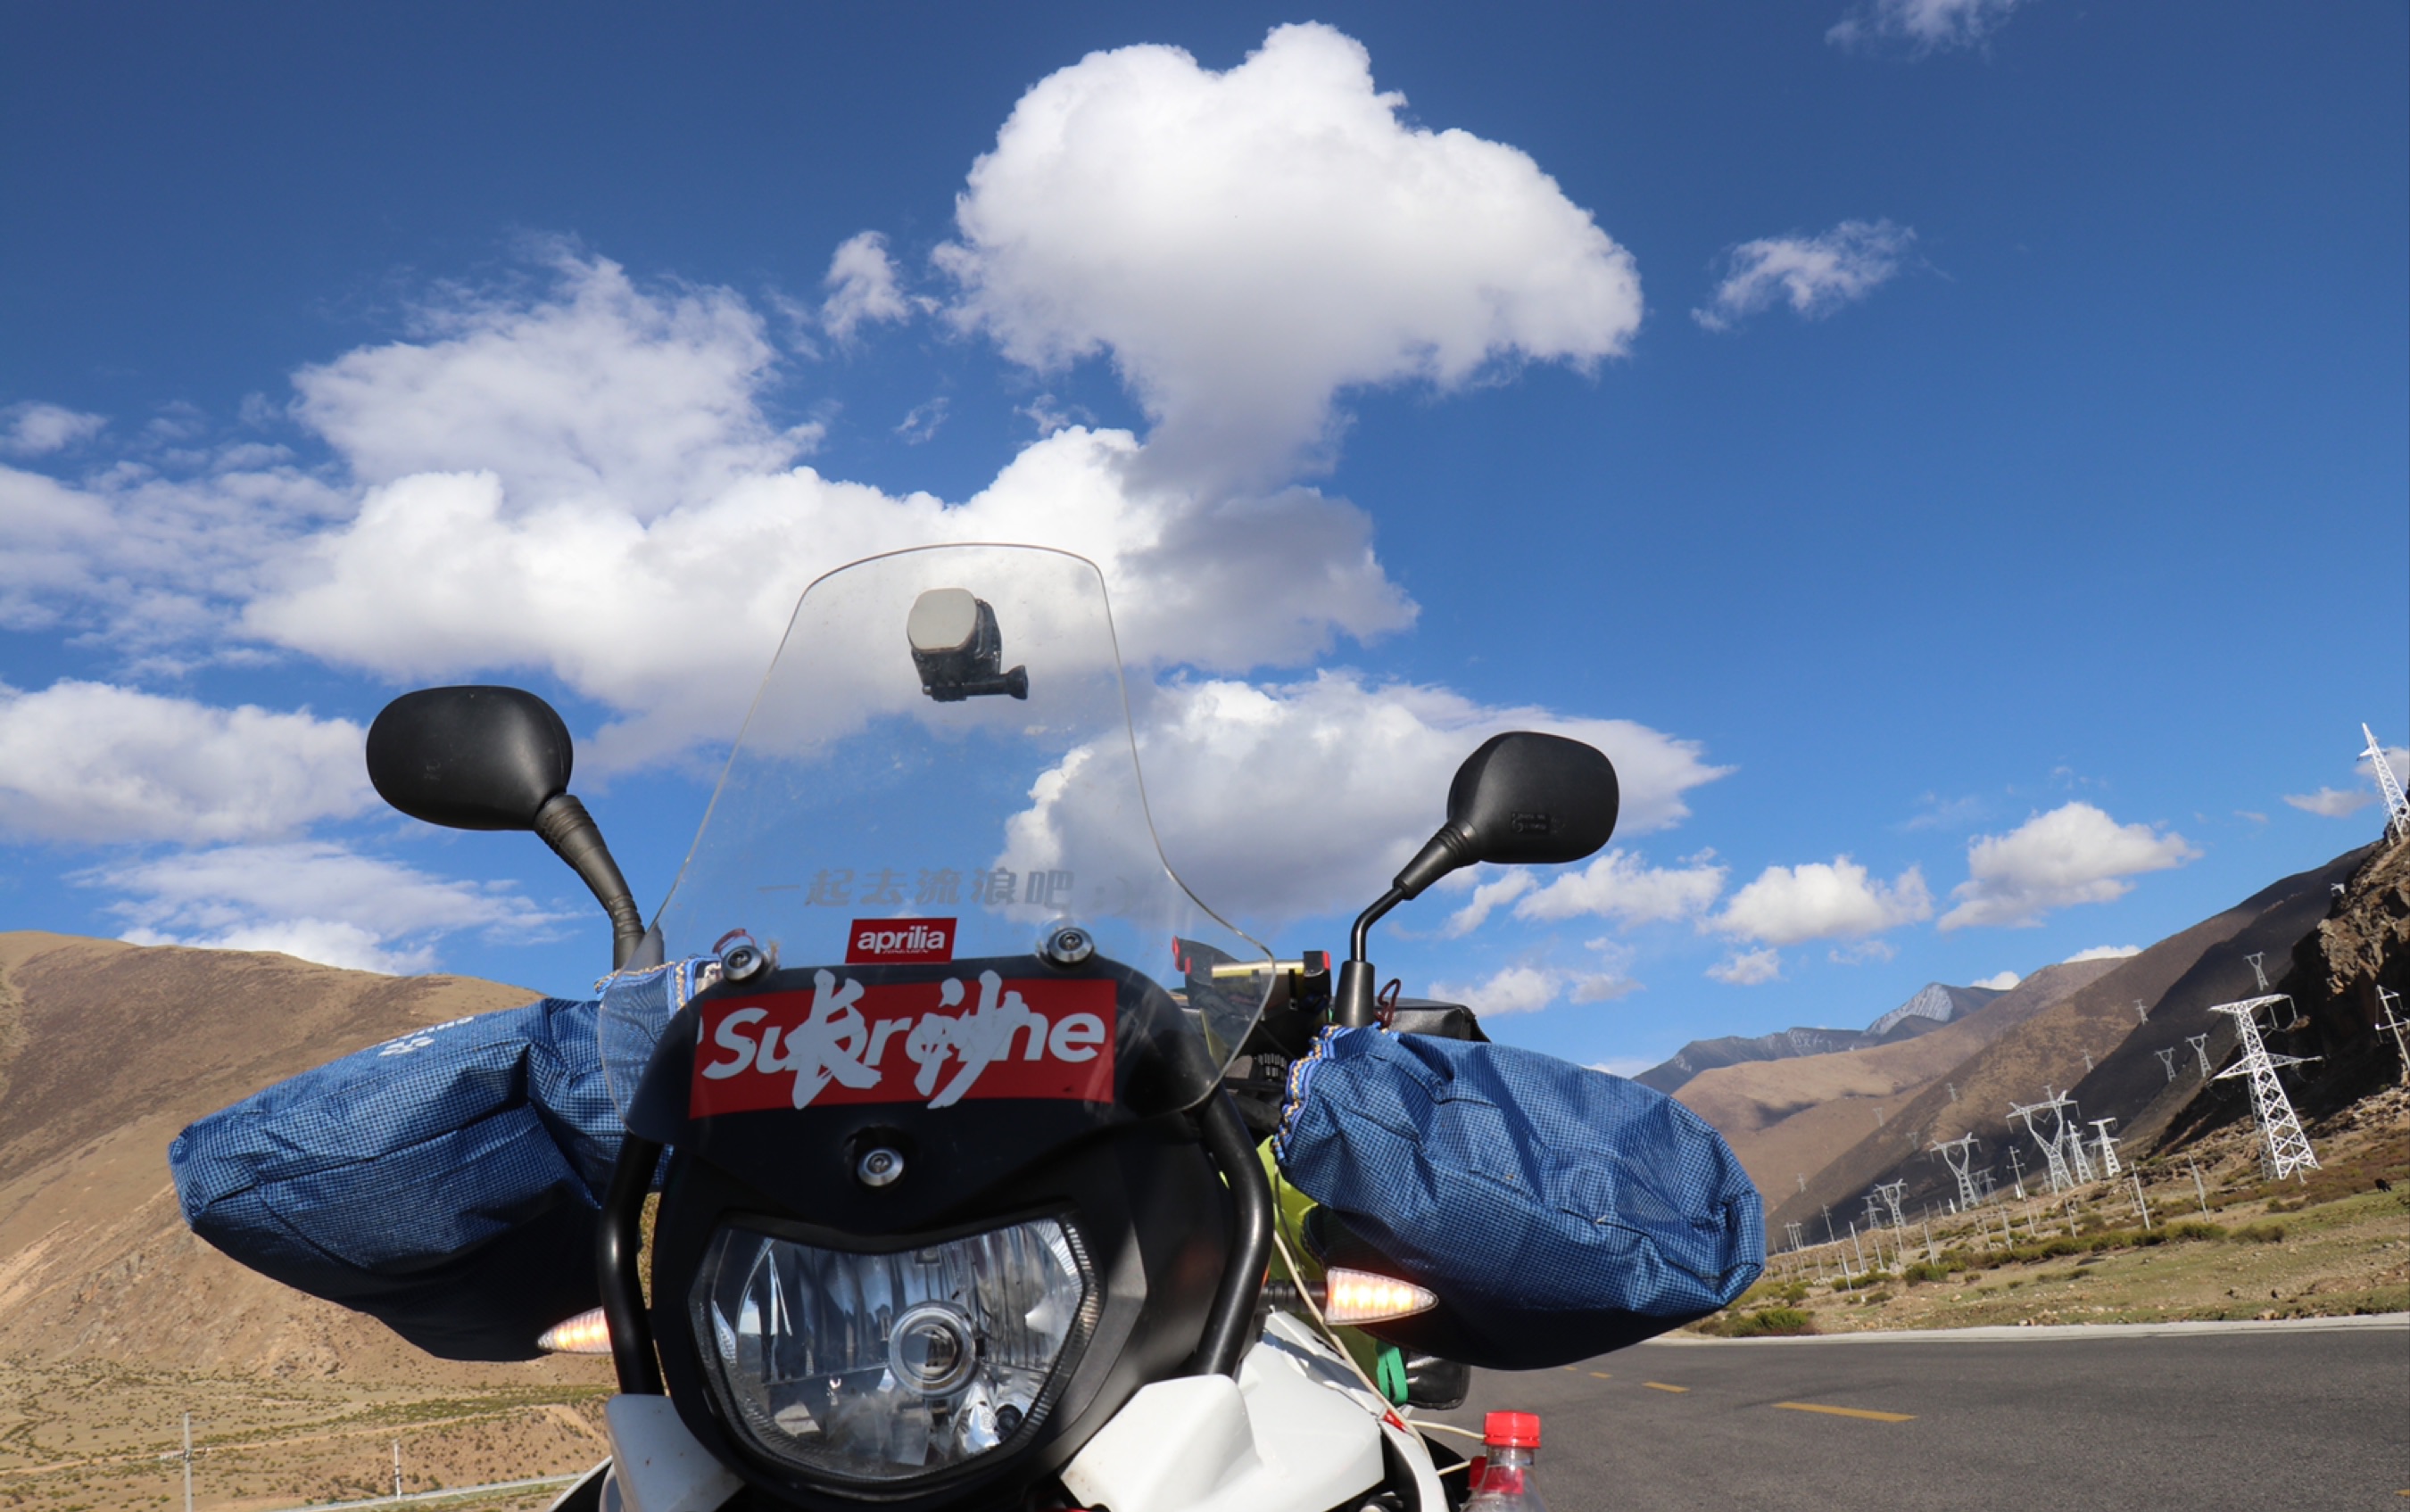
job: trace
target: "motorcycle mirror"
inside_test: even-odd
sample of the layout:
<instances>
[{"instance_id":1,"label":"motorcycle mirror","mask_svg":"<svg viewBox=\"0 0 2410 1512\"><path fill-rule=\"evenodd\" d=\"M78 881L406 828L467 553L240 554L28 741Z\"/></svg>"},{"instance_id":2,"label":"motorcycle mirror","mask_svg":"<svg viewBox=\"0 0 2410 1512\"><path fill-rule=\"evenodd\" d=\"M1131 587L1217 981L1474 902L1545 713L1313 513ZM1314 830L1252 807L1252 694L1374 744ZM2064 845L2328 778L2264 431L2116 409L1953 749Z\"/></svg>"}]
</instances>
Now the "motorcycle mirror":
<instances>
[{"instance_id":1,"label":"motorcycle mirror","mask_svg":"<svg viewBox=\"0 0 2410 1512\"><path fill-rule=\"evenodd\" d=\"M1619 807L1619 786L1612 765L1603 754L1584 742L1546 733L1519 731L1495 735L1471 755L1457 771L1448 795L1447 820L1394 881L1401 899L1412 899L1445 874L1474 863L1558 864L1584 859L1601 848L1612 835Z\"/></svg>"},{"instance_id":2,"label":"motorcycle mirror","mask_svg":"<svg viewBox=\"0 0 2410 1512\"><path fill-rule=\"evenodd\" d=\"M370 784L390 806L410 816L444 827L478 830L532 830L545 803L567 790L573 760L573 742L562 719L549 704L531 693L511 687L470 685L425 689L402 695L390 702L372 723L367 739L366 756Z\"/></svg>"},{"instance_id":3,"label":"motorcycle mirror","mask_svg":"<svg viewBox=\"0 0 2410 1512\"><path fill-rule=\"evenodd\" d=\"M502 686L462 685L420 690L397 697L374 719L366 742L366 761L372 786L390 806L421 821L461 829L534 831L586 882L613 922L615 969L659 961L638 958L648 938L628 886L593 820L579 800L567 793L573 762L573 740L559 713L543 698L523 690Z\"/></svg>"}]
</instances>

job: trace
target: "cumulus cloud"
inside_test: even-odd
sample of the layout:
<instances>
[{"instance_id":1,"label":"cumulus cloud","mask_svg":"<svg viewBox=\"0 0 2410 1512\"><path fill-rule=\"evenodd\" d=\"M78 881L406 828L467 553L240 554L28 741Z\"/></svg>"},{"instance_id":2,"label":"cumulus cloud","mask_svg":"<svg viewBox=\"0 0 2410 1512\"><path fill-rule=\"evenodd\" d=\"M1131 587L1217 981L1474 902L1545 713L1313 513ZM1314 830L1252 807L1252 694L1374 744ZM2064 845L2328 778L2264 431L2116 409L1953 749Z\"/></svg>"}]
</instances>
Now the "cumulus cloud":
<instances>
[{"instance_id":1,"label":"cumulus cloud","mask_svg":"<svg viewBox=\"0 0 2410 1512\"><path fill-rule=\"evenodd\" d=\"M2022 0L1865 0L1827 31L1827 42L1848 49L1870 50L1889 44L1903 44L1915 55L1978 45L2011 16Z\"/></svg>"},{"instance_id":2,"label":"cumulus cloud","mask_svg":"<svg viewBox=\"0 0 2410 1512\"><path fill-rule=\"evenodd\" d=\"M1871 223L1851 219L1818 236L1793 235L1742 242L1726 253L1726 273L1706 306L1691 310L1692 318L1709 331L1725 331L1782 301L1802 318L1820 319L1862 299L1896 274L1916 233L1884 219Z\"/></svg>"},{"instance_id":3,"label":"cumulus cloud","mask_svg":"<svg viewBox=\"0 0 2410 1512\"><path fill-rule=\"evenodd\" d=\"M2014 987L2023 980L2018 972L2004 970L1992 976L1976 980L1970 985L1976 987L1998 991L2005 991Z\"/></svg>"},{"instance_id":4,"label":"cumulus cloud","mask_svg":"<svg viewBox=\"0 0 2410 1512\"><path fill-rule=\"evenodd\" d=\"M442 937L472 929L499 942L539 938L565 916L542 910L509 885L443 880L405 865L360 855L328 842L298 842L282 844L228 846L94 869L78 875L77 882L125 895L109 910L128 924L122 938L138 944L178 944L217 949L277 951L329 965L396 973L432 970Z\"/></svg>"},{"instance_id":5,"label":"cumulus cloud","mask_svg":"<svg viewBox=\"0 0 2410 1512\"><path fill-rule=\"evenodd\" d=\"M1739 952L1708 968L1706 974L1714 980L1735 986L1755 986L1780 979L1780 956L1771 947Z\"/></svg>"},{"instance_id":6,"label":"cumulus cloud","mask_svg":"<svg viewBox=\"0 0 2410 1512\"><path fill-rule=\"evenodd\" d=\"M1481 927L1497 908L1522 897L1539 885L1528 870L1515 869L1503 871L1490 880L1480 882L1474 888L1471 900L1449 917L1440 932L1444 938L1459 938Z\"/></svg>"},{"instance_id":7,"label":"cumulus cloud","mask_svg":"<svg viewBox=\"0 0 2410 1512\"><path fill-rule=\"evenodd\" d=\"M1828 938L1843 939L1873 934L1932 916L1933 900L1919 868L1911 866L1888 884L1873 878L1866 868L1843 855L1831 863L1808 863L1793 867L1771 866L1735 893L1709 924L1716 931L1778 946Z\"/></svg>"},{"instance_id":8,"label":"cumulus cloud","mask_svg":"<svg viewBox=\"0 0 2410 1512\"><path fill-rule=\"evenodd\" d=\"M2141 954L2141 946L2128 944L2125 945L2103 945L2092 947L2080 951L2067 958L2068 964L2106 959L2122 959Z\"/></svg>"},{"instance_id":9,"label":"cumulus cloud","mask_svg":"<svg viewBox=\"0 0 2410 1512\"><path fill-rule=\"evenodd\" d=\"M0 408L0 454L33 457L58 452L98 434L106 425L106 416L72 410L54 404L29 401Z\"/></svg>"},{"instance_id":10,"label":"cumulus cloud","mask_svg":"<svg viewBox=\"0 0 2410 1512\"><path fill-rule=\"evenodd\" d=\"M63 681L36 693L0 685L0 830L17 837L58 842L211 842L290 836L317 820L356 814L372 802L362 764L364 731L357 724L245 705L228 709L97 683Z\"/></svg>"},{"instance_id":11,"label":"cumulus cloud","mask_svg":"<svg viewBox=\"0 0 2410 1512\"><path fill-rule=\"evenodd\" d=\"M2345 817L2376 801L2375 795L2371 791L2342 789L2322 786L2313 793L2305 795L2283 794L2284 802L2300 810L2327 817Z\"/></svg>"},{"instance_id":12,"label":"cumulus cloud","mask_svg":"<svg viewBox=\"0 0 2410 1512\"><path fill-rule=\"evenodd\" d=\"M1583 1003L1611 1001L1636 989L1639 985L1618 973L1588 973L1525 965L1504 967L1483 982L1467 984L1434 982L1430 991L1435 1000L1464 1003L1484 1016L1539 1011L1564 1000Z\"/></svg>"},{"instance_id":13,"label":"cumulus cloud","mask_svg":"<svg viewBox=\"0 0 2410 1512\"><path fill-rule=\"evenodd\" d=\"M1377 92L1365 48L1327 25L1280 26L1241 65L1217 75L1177 48L1146 45L1094 53L1030 89L973 169L957 207L959 238L937 259L963 287L954 318L993 335L1012 359L1041 369L1106 352L1156 425L1148 453L1153 465L1188 480L1281 476L1328 439L1334 396L1348 387L1417 380L1455 387L1507 359L1590 363L1623 352L1642 315L1634 263L1526 153L1459 130L1430 131L1401 122L1402 95Z\"/></svg>"},{"instance_id":14,"label":"cumulus cloud","mask_svg":"<svg viewBox=\"0 0 2410 1512\"><path fill-rule=\"evenodd\" d=\"M1650 868L1639 853L1618 848L1604 853L1580 871L1565 873L1515 904L1516 916L1529 920L1557 920L1586 915L1612 919L1625 926L1691 919L1702 915L1721 891L1727 870L1702 856L1678 868Z\"/></svg>"},{"instance_id":15,"label":"cumulus cloud","mask_svg":"<svg viewBox=\"0 0 2410 1512\"><path fill-rule=\"evenodd\" d=\"M1687 817L1686 792L1722 774L1695 744L1627 721L1573 718L1535 706L1487 706L1442 687L1376 683L1349 672L1325 671L1306 680L1265 686L1218 678L1136 690L1139 748L1156 828L1176 869L1208 900L1271 927L1295 917L1357 909L1376 896L1445 817L1445 794L1457 766L1489 735L1510 728L1541 728L1587 742L1607 754L1619 773L1624 831L1642 834ZM1114 820L1041 804L1030 817L1059 854L1123 847L1143 839L1112 829Z\"/></svg>"},{"instance_id":16,"label":"cumulus cloud","mask_svg":"<svg viewBox=\"0 0 2410 1512\"><path fill-rule=\"evenodd\" d=\"M864 230L838 246L823 281L830 292L821 308L821 324L840 341L849 340L863 324L907 320L915 308L902 293L894 265L887 252L884 236Z\"/></svg>"},{"instance_id":17,"label":"cumulus cloud","mask_svg":"<svg viewBox=\"0 0 2410 1512\"><path fill-rule=\"evenodd\" d=\"M2006 835L1978 837L1968 847L1969 880L1952 890L1957 904L1942 916L1938 927L1945 931L1971 926L2032 927L2053 910L2077 904L2110 902L2132 890L2128 876L2184 865L2200 856L2183 837L2139 823L2121 826L2093 804L2075 801L2032 818Z\"/></svg>"}]
</instances>

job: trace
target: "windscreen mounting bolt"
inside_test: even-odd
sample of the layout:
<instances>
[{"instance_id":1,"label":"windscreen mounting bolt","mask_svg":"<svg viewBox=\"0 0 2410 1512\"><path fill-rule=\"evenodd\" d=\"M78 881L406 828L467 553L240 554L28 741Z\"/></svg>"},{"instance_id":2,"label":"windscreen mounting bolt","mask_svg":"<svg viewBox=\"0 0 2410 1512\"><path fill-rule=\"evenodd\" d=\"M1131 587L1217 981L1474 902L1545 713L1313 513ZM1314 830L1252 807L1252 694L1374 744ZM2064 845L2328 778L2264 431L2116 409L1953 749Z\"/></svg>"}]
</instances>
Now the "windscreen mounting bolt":
<instances>
[{"instance_id":1,"label":"windscreen mounting bolt","mask_svg":"<svg viewBox=\"0 0 2410 1512\"><path fill-rule=\"evenodd\" d=\"M1082 964L1094 955L1095 945L1092 936L1083 929L1071 925L1058 925L1048 932L1041 943L1041 953L1048 961L1059 967L1072 967Z\"/></svg>"},{"instance_id":2,"label":"windscreen mounting bolt","mask_svg":"<svg viewBox=\"0 0 2410 1512\"><path fill-rule=\"evenodd\" d=\"M721 955L720 963L722 979L730 984L742 985L764 973L769 963L767 955L757 945L748 943L734 945Z\"/></svg>"},{"instance_id":3,"label":"windscreen mounting bolt","mask_svg":"<svg viewBox=\"0 0 2410 1512\"><path fill-rule=\"evenodd\" d=\"M905 1163L902 1156L893 1149L881 1146L870 1149L862 1156L857 1167L857 1178L866 1187L882 1188L893 1183L903 1175Z\"/></svg>"}]
</instances>

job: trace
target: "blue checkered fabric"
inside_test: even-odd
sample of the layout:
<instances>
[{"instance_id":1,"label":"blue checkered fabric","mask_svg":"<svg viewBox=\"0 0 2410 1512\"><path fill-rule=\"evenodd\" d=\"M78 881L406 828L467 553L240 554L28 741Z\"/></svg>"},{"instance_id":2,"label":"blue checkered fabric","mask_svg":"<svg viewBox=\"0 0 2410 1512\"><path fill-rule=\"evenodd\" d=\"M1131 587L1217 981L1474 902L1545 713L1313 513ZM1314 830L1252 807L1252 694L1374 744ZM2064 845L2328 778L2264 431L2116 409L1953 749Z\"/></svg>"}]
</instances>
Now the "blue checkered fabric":
<instances>
[{"instance_id":1,"label":"blue checkered fabric","mask_svg":"<svg viewBox=\"0 0 2410 1512\"><path fill-rule=\"evenodd\" d=\"M1352 1234L1443 1299L1442 1318L1386 1332L1475 1364L1510 1370L1564 1363L1672 1328L1730 1303L1761 1274L1764 1252L1762 1198L1720 1136L1681 1103L1639 1084L1515 1047L1365 1029L1324 1030L1311 1055L1293 1065L1274 1151L1285 1177L1333 1212Z\"/></svg>"},{"instance_id":2,"label":"blue checkered fabric","mask_svg":"<svg viewBox=\"0 0 2410 1512\"><path fill-rule=\"evenodd\" d=\"M168 1150L185 1219L198 1235L243 1264L300 1289L372 1315L418 1346L448 1359L528 1359L542 1330L599 1302L595 1277L595 1220L623 1131L606 1089L597 1043L597 1002L550 999L433 1027L362 1050L275 1086L186 1127ZM661 973L647 973L661 1015L674 988Z\"/></svg>"}]
</instances>

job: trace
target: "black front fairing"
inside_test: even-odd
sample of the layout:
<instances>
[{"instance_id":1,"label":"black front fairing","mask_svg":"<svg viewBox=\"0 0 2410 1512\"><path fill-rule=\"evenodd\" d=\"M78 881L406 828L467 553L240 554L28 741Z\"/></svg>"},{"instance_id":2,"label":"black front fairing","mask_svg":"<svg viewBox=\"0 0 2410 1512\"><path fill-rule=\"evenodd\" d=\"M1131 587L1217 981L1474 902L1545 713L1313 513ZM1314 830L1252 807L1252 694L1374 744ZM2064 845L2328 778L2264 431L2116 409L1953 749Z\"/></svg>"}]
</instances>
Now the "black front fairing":
<instances>
[{"instance_id":1,"label":"black front fairing","mask_svg":"<svg viewBox=\"0 0 2410 1512\"><path fill-rule=\"evenodd\" d=\"M719 1168L784 1208L827 1227L867 1237L918 1231L941 1223L1027 1167L1081 1138L1190 1106L1213 1087L1218 1072L1186 1010L1148 975L1100 957L1067 971L1028 956L936 964L783 969L743 987L721 984L700 994L669 1025L636 1091L627 1120L632 1132ZM716 1084L703 1073L736 1061L726 1043L781 1022L809 1025L806 1004L823 994L822 975L839 995L854 984L865 990L849 1005L863 1024L838 1042L878 1076L870 1087L849 1087L832 1075L799 1107L785 1078L821 1068L779 1066L771 1085L725 1098L729 1083L764 1080L753 1067ZM975 1071L959 1048L934 1049L925 1032L916 1058L910 1035L933 1017L961 1022L979 1010L980 981L990 974L1050 1019L1044 1041L1025 1028L1005 1040L1006 1056ZM902 1157L903 1174L883 1186L865 1185L858 1173L863 1157L877 1147ZM1111 1041L1092 1044L1072 1015L1110 1003ZM783 1090L786 1106L726 1107ZM941 995L948 982L960 984L959 1013L947 1015ZM952 1102L934 1106L969 1071L969 1085ZM1196 991L1212 991L1210 970L1191 977ZM730 1030L731 1020L751 1010L765 1017ZM909 1017L910 1027L881 1034L879 1026ZM1064 1061L1056 1049L1088 1058ZM1110 1054L1110 1075L1095 1065Z\"/></svg>"}]
</instances>

